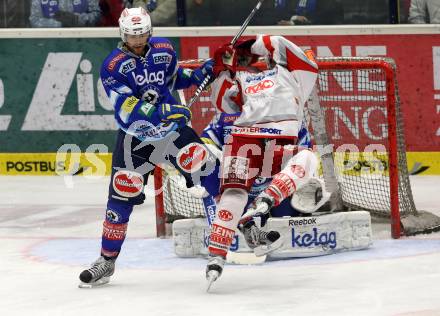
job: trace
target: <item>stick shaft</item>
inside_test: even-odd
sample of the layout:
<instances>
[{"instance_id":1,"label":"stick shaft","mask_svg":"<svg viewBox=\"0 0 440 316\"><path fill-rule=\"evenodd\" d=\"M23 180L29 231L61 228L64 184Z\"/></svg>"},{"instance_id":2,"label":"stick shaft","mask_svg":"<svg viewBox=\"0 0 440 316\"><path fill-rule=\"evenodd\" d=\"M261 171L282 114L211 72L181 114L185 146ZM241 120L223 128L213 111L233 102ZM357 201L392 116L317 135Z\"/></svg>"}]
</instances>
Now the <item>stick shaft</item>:
<instances>
[{"instance_id":1,"label":"stick shaft","mask_svg":"<svg viewBox=\"0 0 440 316\"><path fill-rule=\"evenodd\" d=\"M231 41L230 44L233 46L241 36L247 27L250 21L258 10L259 10L264 0L259 0L258 2L246 19L243 23L240 29ZM210 80L210 76L208 74L197 89L195 93L191 98L187 105L189 107L191 107L197 100L201 93L205 88Z\"/></svg>"},{"instance_id":2,"label":"stick shaft","mask_svg":"<svg viewBox=\"0 0 440 316\"><path fill-rule=\"evenodd\" d=\"M250 21L258 10L259 10L264 0L259 0L258 2L246 19L243 23L239 31L238 32L231 41L230 44L233 45L234 45L241 36L247 27Z\"/></svg>"}]
</instances>

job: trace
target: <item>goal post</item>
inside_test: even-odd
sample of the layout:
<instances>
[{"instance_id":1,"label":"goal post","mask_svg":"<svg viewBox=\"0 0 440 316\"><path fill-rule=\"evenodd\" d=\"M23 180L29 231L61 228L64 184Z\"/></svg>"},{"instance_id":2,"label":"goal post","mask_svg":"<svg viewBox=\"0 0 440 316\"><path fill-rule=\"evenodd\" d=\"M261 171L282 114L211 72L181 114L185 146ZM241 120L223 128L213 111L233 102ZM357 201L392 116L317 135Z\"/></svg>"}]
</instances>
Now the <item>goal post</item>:
<instances>
[{"instance_id":1,"label":"goal post","mask_svg":"<svg viewBox=\"0 0 440 316\"><path fill-rule=\"evenodd\" d=\"M405 192L409 202L402 210L406 214L413 214L416 212L413 200L407 169L403 123L401 119L397 124L397 115L400 114L400 102L398 102L396 77L395 75L396 69L394 61L389 58L351 57L330 57L318 59L320 74L315 92L319 98L313 98L308 107L317 107L319 111L321 102L320 97L325 100L325 90L334 92L331 88L325 89L321 86L325 72L334 74L335 76L344 72L348 72L352 75L355 70L357 72L358 92L350 96L356 101L356 97L367 96L375 97L371 94L363 95L358 90L368 91L373 93L381 91L381 81L384 84L385 92L377 96L379 101L384 101L384 108L386 112L388 151L389 203L389 215L391 223L391 234L393 238L399 238L401 234L399 199L399 171L401 174L402 179L408 179L408 184L402 181L400 189ZM376 72L380 72L383 80L374 80L379 86L368 88L362 85L362 79L364 79L364 83L370 82L370 72ZM329 140L326 136L323 140L315 136L315 144L325 146L329 145ZM343 200L343 204L347 207L356 209L360 206ZM379 211L372 208L366 208L375 215L384 216ZM398 159L398 149L404 150L401 158L400 169ZM398 134L400 137L400 143L403 144L403 148L398 148ZM326 163L327 168L323 168L323 172L330 169L329 163ZM328 131L327 129L319 133L327 136ZM319 115L316 120L322 119L324 121L324 115ZM334 94L332 101L336 103L337 98ZM344 80L341 86L345 84L347 89L347 84ZM325 156L321 155L321 159L326 160ZM331 179L325 179L326 184ZM356 91L353 87L350 90ZM364 71L366 73L358 73Z\"/></svg>"},{"instance_id":2,"label":"goal post","mask_svg":"<svg viewBox=\"0 0 440 316\"><path fill-rule=\"evenodd\" d=\"M327 189L333 193L334 208L338 211L366 210L376 217L390 219L392 238L398 238L403 235L410 235L429 232L440 229L440 218L427 212L417 211L412 194L407 166L404 129L396 75L396 65L392 59L376 57L327 57L317 59L319 70L317 83L310 99L305 107L304 116L311 134L315 151L321 159L321 172ZM155 173L156 198L157 236L165 235L165 224L177 218L204 217L202 200L193 198L182 187L177 173L169 169L156 168ZM193 106L193 127L199 133L209 123L215 111L209 100L209 92L203 92L200 99ZM195 68L200 66L202 61L193 60L181 62L182 67ZM186 100L190 98L195 88L183 90Z\"/></svg>"}]
</instances>

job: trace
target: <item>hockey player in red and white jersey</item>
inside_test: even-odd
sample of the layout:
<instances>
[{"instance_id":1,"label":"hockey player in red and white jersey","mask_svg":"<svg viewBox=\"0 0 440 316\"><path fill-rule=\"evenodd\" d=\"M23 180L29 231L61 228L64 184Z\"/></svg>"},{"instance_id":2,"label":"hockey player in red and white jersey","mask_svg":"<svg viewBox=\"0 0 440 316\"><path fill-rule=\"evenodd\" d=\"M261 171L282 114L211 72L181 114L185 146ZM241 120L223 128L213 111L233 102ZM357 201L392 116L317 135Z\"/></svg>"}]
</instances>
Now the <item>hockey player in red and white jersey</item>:
<instances>
[{"instance_id":1,"label":"hockey player in red and white jersey","mask_svg":"<svg viewBox=\"0 0 440 316\"><path fill-rule=\"evenodd\" d=\"M227 113L241 112L240 116L235 122L229 143L225 145L223 151L221 191L222 195L217 208L217 215L211 229L209 248L210 257L207 264L206 275L209 285L221 275L228 249L231 244L246 203L249 190L257 176L271 176L280 172L284 163L297 154L296 144L303 114L303 107L314 87L318 71L316 63L297 46L282 36L259 35L254 39L238 43L233 48L226 45L216 51L214 72L220 73L212 85L211 102L220 110ZM315 174L311 167L316 158L312 152L305 150L300 153L301 158L293 168L292 177L285 180L291 182L288 186L298 188ZM259 71L249 66L259 57L264 57L268 66L267 70Z\"/></svg>"}]
</instances>

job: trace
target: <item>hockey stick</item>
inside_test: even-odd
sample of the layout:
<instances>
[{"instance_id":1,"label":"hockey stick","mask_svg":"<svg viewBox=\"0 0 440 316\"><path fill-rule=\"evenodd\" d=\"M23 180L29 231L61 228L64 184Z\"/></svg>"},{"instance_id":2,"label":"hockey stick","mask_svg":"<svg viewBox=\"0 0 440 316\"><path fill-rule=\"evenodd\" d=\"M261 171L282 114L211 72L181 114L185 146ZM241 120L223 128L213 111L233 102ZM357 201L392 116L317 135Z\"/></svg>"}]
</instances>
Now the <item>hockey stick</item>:
<instances>
[{"instance_id":1,"label":"hockey stick","mask_svg":"<svg viewBox=\"0 0 440 316\"><path fill-rule=\"evenodd\" d=\"M255 7L253 9L248 16L237 33L231 41L229 45L233 46L241 36L247 27L250 21L258 10L259 10L264 0L259 0ZM195 93L188 103L187 107L191 107L196 101L200 95L207 85L212 76L209 75L208 74L197 89Z\"/></svg>"},{"instance_id":2,"label":"hockey stick","mask_svg":"<svg viewBox=\"0 0 440 316\"><path fill-rule=\"evenodd\" d=\"M157 126L155 136L143 136L141 140L138 136L141 141L156 141L162 139L163 137L176 130L178 126L177 123L162 123ZM259 0L255 7L253 9L248 16L237 33L233 38L230 43L232 47L237 41L243 33L247 27L250 21L258 10L259 10L264 0ZM187 104L189 108L195 103L203 91L207 86L211 78L208 74L198 87L196 91Z\"/></svg>"}]
</instances>

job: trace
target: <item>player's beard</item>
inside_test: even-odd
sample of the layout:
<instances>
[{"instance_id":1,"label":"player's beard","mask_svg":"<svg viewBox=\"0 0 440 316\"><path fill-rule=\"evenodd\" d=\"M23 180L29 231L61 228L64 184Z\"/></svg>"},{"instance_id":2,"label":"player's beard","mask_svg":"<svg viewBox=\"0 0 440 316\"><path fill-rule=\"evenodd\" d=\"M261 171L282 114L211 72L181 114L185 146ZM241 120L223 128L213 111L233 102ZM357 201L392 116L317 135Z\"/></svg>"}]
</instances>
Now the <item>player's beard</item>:
<instances>
[{"instance_id":1,"label":"player's beard","mask_svg":"<svg viewBox=\"0 0 440 316\"><path fill-rule=\"evenodd\" d=\"M129 47L130 50L135 54L139 56L142 56L146 46L146 44L141 44L139 45L134 45Z\"/></svg>"}]
</instances>

